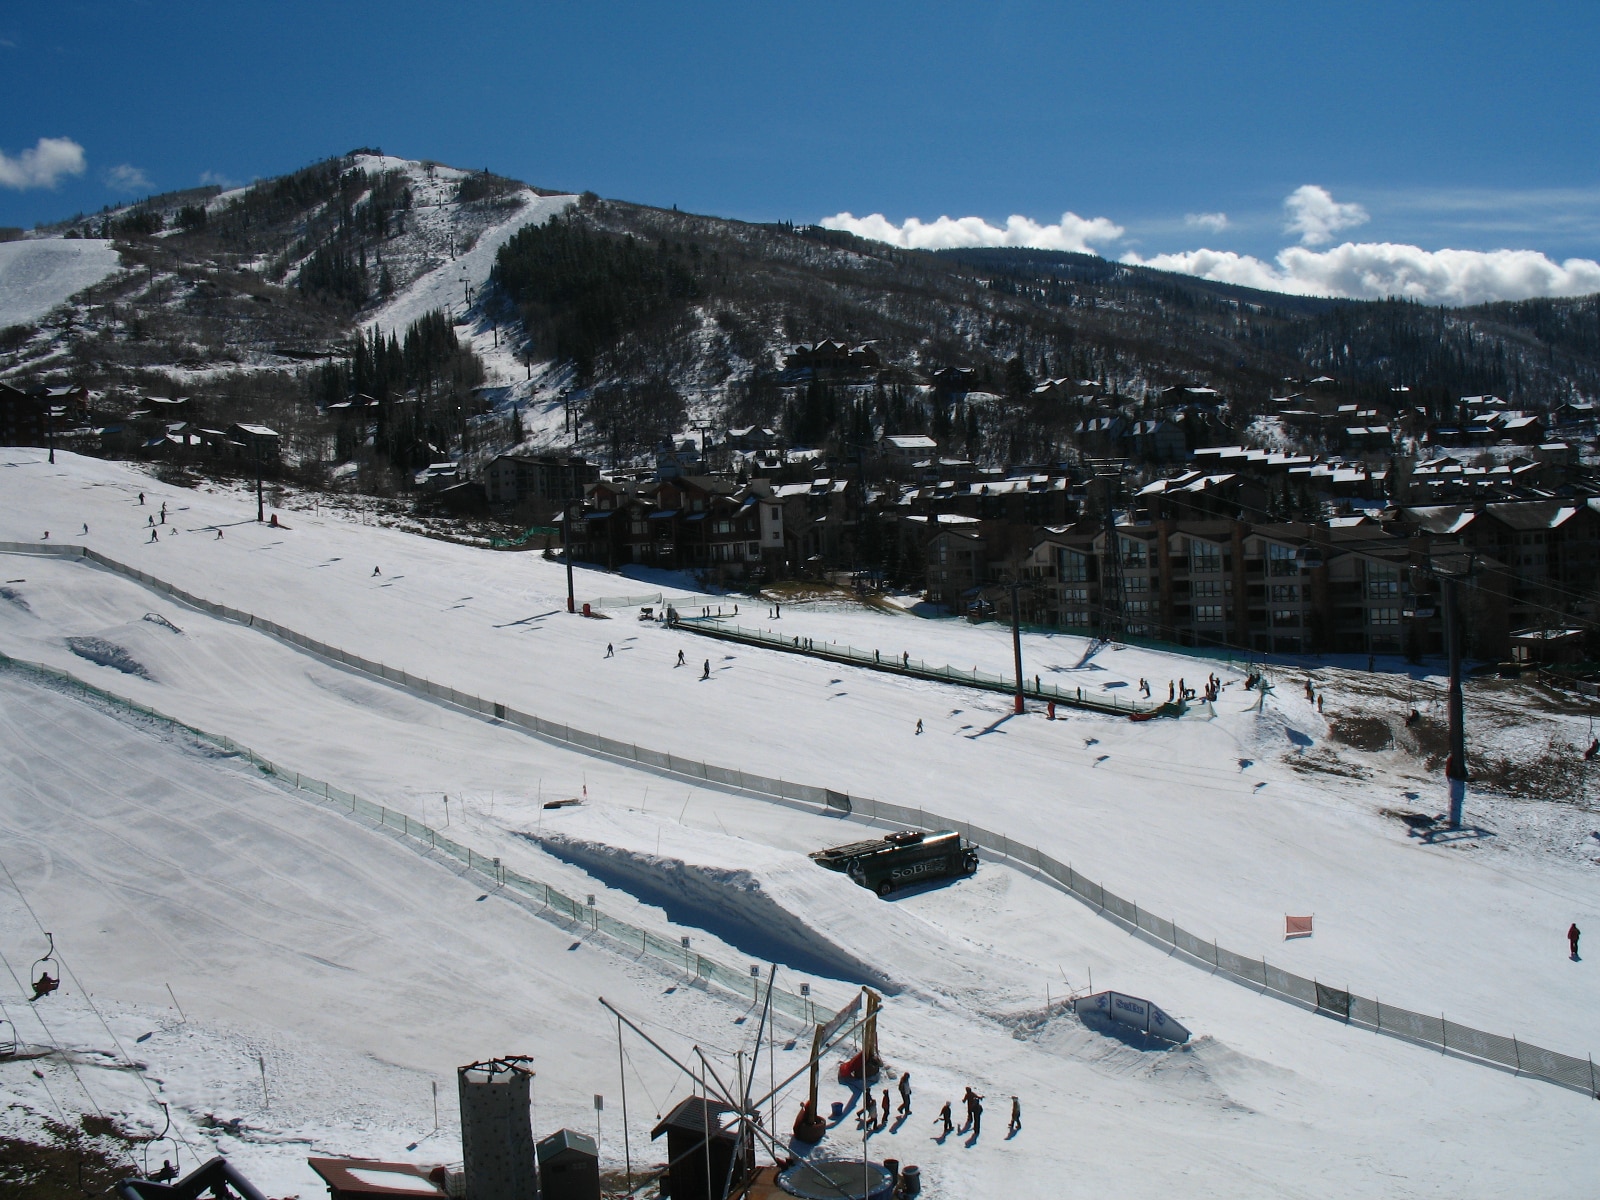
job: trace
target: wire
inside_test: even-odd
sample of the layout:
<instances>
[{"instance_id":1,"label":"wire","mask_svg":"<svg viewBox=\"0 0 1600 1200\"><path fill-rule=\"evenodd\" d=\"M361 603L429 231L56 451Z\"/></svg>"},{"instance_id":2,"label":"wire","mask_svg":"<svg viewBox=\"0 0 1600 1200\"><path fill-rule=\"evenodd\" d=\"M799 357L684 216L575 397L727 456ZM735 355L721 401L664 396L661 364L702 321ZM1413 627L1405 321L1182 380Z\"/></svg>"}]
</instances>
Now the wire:
<instances>
[{"instance_id":1,"label":"wire","mask_svg":"<svg viewBox=\"0 0 1600 1200\"><path fill-rule=\"evenodd\" d=\"M64 973L71 976L73 983L101 1024L126 1063L144 1088L152 1103L158 1107L162 1107L162 1103L157 1097L144 1072L136 1069L132 1059L94 1002L92 996L83 985L70 964L58 949L55 954ZM4 860L0 858L0 867L40 931L44 933L44 927ZM175 1131L178 1138L189 1151L192 1157L198 1160L198 1153L180 1130Z\"/></svg>"}]
</instances>

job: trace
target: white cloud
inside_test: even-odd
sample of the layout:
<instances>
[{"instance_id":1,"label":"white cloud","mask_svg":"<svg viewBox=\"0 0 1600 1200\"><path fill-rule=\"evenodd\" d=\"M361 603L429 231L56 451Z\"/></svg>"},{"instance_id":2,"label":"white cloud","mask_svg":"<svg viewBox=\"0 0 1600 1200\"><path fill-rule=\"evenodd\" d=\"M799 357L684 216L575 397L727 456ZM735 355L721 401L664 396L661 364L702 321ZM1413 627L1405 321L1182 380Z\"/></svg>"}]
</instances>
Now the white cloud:
<instances>
[{"instance_id":1,"label":"white cloud","mask_svg":"<svg viewBox=\"0 0 1600 1200\"><path fill-rule=\"evenodd\" d=\"M1219 232L1227 228L1229 223L1226 213L1221 212L1189 213L1185 215L1184 222L1187 227L1204 229L1214 232Z\"/></svg>"},{"instance_id":2,"label":"white cloud","mask_svg":"<svg viewBox=\"0 0 1600 1200\"><path fill-rule=\"evenodd\" d=\"M1285 231L1292 234L1299 234L1302 245L1310 246L1327 244L1336 232L1366 223L1371 218L1360 204L1336 202L1325 188L1314 185L1302 185L1286 198L1284 207L1289 216Z\"/></svg>"},{"instance_id":3,"label":"white cloud","mask_svg":"<svg viewBox=\"0 0 1600 1200\"><path fill-rule=\"evenodd\" d=\"M1255 288L1300 294L1361 299L1406 298L1434 304L1465 305L1542 296L1570 296L1600 292L1600 261L1574 258L1558 263L1532 250L1471 251L1447 249L1431 251L1410 245L1389 243L1347 243L1322 251L1293 246L1279 252L1274 263L1228 251L1203 249L1142 259L1130 253L1122 261Z\"/></svg>"},{"instance_id":4,"label":"white cloud","mask_svg":"<svg viewBox=\"0 0 1600 1200\"><path fill-rule=\"evenodd\" d=\"M113 190L126 193L147 192L153 190L152 182L142 169L128 164L120 164L109 169L105 174L105 184Z\"/></svg>"},{"instance_id":5,"label":"white cloud","mask_svg":"<svg viewBox=\"0 0 1600 1200\"><path fill-rule=\"evenodd\" d=\"M22 151L14 158L0 151L0 186L18 190L34 188L54 188L62 176L82 175L85 169L86 163L83 147L69 138L40 138L33 148Z\"/></svg>"},{"instance_id":6,"label":"white cloud","mask_svg":"<svg viewBox=\"0 0 1600 1200\"><path fill-rule=\"evenodd\" d=\"M898 226L880 213L858 218L846 211L820 221L824 228L851 232L858 236L909 249L944 249L1011 246L1094 254L1091 244L1120 240L1125 230L1105 217L1083 218L1071 212L1064 213L1057 224L1040 224L1022 215L1010 215L1003 229L977 217L951 218L945 215L929 223L911 217Z\"/></svg>"},{"instance_id":7,"label":"white cloud","mask_svg":"<svg viewBox=\"0 0 1600 1200\"><path fill-rule=\"evenodd\" d=\"M239 182L228 177L219 172L208 170L200 174L200 184L205 185L216 185L226 190L240 186Z\"/></svg>"}]
</instances>

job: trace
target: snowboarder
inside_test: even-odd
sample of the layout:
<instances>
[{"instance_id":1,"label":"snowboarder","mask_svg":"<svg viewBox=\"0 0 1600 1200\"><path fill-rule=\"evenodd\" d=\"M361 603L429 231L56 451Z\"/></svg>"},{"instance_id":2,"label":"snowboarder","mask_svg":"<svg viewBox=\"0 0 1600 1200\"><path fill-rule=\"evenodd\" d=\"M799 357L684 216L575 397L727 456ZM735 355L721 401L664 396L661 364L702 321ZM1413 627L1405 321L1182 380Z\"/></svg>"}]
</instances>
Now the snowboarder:
<instances>
[{"instance_id":1,"label":"snowboarder","mask_svg":"<svg viewBox=\"0 0 1600 1200\"><path fill-rule=\"evenodd\" d=\"M278 514L274 513L270 515L269 526L274 529L279 528Z\"/></svg>"},{"instance_id":2,"label":"snowboarder","mask_svg":"<svg viewBox=\"0 0 1600 1200\"><path fill-rule=\"evenodd\" d=\"M604 657L608 659L614 657L614 648L613 644L608 642L608 643Z\"/></svg>"},{"instance_id":3,"label":"snowboarder","mask_svg":"<svg viewBox=\"0 0 1600 1200\"><path fill-rule=\"evenodd\" d=\"M703 666L702 680L708 680L709 678L710 668L709 659L706 659Z\"/></svg>"},{"instance_id":4,"label":"snowboarder","mask_svg":"<svg viewBox=\"0 0 1600 1200\"><path fill-rule=\"evenodd\" d=\"M82 529L82 534L87 535L89 531L87 523L84 523Z\"/></svg>"},{"instance_id":5,"label":"snowboarder","mask_svg":"<svg viewBox=\"0 0 1600 1200\"><path fill-rule=\"evenodd\" d=\"M898 1090L901 1098L898 1113L903 1116L910 1115L911 1111L911 1088L909 1071L901 1075L898 1085Z\"/></svg>"},{"instance_id":6,"label":"snowboarder","mask_svg":"<svg viewBox=\"0 0 1600 1200\"><path fill-rule=\"evenodd\" d=\"M1572 961L1579 961L1579 943L1581 932L1574 922L1570 925L1567 935L1570 947L1570 957Z\"/></svg>"},{"instance_id":7,"label":"snowboarder","mask_svg":"<svg viewBox=\"0 0 1600 1200\"><path fill-rule=\"evenodd\" d=\"M49 540L49 531L47 530L43 532L42 540Z\"/></svg>"},{"instance_id":8,"label":"snowboarder","mask_svg":"<svg viewBox=\"0 0 1600 1200\"><path fill-rule=\"evenodd\" d=\"M373 577L377 577L381 575L380 567L375 566L372 575Z\"/></svg>"},{"instance_id":9,"label":"snowboarder","mask_svg":"<svg viewBox=\"0 0 1600 1200\"><path fill-rule=\"evenodd\" d=\"M920 735L924 732L922 719L918 718L915 729L915 734Z\"/></svg>"},{"instance_id":10,"label":"snowboarder","mask_svg":"<svg viewBox=\"0 0 1600 1200\"><path fill-rule=\"evenodd\" d=\"M679 667L685 665L685 656L684 652L681 648L678 652L676 666Z\"/></svg>"},{"instance_id":11,"label":"snowboarder","mask_svg":"<svg viewBox=\"0 0 1600 1200\"><path fill-rule=\"evenodd\" d=\"M223 531L219 526L216 531L216 540L224 540L224 536Z\"/></svg>"},{"instance_id":12,"label":"snowboarder","mask_svg":"<svg viewBox=\"0 0 1600 1200\"><path fill-rule=\"evenodd\" d=\"M946 1099L936 1119L936 1123L942 1124L942 1130L941 1137L950 1135L954 1127L953 1123L951 1102Z\"/></svg>"},{"instance_id":13,"label":"snowboarder","mask_svg":"<svg viewBox=\"0 0 1600 1200\"><path fill-rule=\"evenodd\" d=\"M1008 1128L1008 1136L1013 1135L1020 1130L1022 1124L1019 1098L1013 1094L1011 1098L1011 1113Z\"/></svg>"}]
</instances>

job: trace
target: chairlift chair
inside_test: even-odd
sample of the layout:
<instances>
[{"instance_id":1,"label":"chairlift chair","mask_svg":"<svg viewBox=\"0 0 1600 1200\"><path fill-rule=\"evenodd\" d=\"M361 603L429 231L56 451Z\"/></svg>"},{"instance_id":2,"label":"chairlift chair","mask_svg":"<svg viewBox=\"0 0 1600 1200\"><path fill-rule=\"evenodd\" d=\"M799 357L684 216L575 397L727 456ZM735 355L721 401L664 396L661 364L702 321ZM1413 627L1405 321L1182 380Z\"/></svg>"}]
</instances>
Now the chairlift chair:
<instances>
[{"instance_id":1,"label":"chairlift chair","mask_svg":"<svg viewBox=\"0 0 1600 1200\"><path fill-rule=\"evenodd\" d=\"M20 1044L17 1035L14 1023L8 1018L0 1017L0 1058L7 1058L17 1053Z\"/></svg>"},{"instance_id":2,"label":"chairlift chair","mask_svg":"<svg viewBox=\"0 0 1600 1200\"><path fill-rule=\"evenodd\" d=\"M30 972L30 978L37 972L37 978L33 980L34 995L28 999L31 1003L50 994L58 989L60 980L60 968L55 956L53 933L46 931L49 946L45 954L35 961ZM49 972L52 967L55 971L54 976Z\"/></svg>"},{"instance_id":3,"label":"chairlift chair","mask_svg":"<svg viewBox=\"0 0 1600 1200\"><path fill-rule=\"evenodd\" d=\"M166 1102L158 1102L163 1111L165 1123L161 1132L144 1141L141 1150L141 1165L144 1179L152 1182L167 1183L179 1178L179 1142L171 1133L170 1111ZM152 1174L150 1163L152 1146L158 1143L167 1143L170 1147L171 1158L167 1157L167 1146L163 1147L161 1168Z\"/></svg>"}]
</instances>

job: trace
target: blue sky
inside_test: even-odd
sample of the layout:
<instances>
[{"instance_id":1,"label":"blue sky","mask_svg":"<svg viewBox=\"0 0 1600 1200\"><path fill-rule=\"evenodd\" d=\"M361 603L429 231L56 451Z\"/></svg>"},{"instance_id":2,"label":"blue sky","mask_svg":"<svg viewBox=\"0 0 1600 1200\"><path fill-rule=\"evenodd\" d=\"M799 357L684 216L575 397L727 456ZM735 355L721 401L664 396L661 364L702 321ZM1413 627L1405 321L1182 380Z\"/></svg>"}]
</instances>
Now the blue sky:
<instances>
[{"instance_id":1,"label":"blue sky","mask_svg":"<svg viewBox=\"0 0 1600 1200\"><path fill-rule=\"evenodd\" d=\"M533 183L748 219L885 219L867 232L902 241L1015 240L1074 246L1213 275L1351 289L1372 258L1325 259L1337 246L1399 244L1421 253L1529 251L1552 266L1600 257L1600 3L1095 3L743 4L81 3L59 0L0 13L0 224L31 226L155 190L268 176L359 145L501 172ZM1590 276L1506 260L1472 259L1465 267L1429 256L1405 268L1442 296L1469 268L1490 270L1495 286L1574 291ZM978 221L926 232L940 216Z\"/></svg>"}]
</instances>

